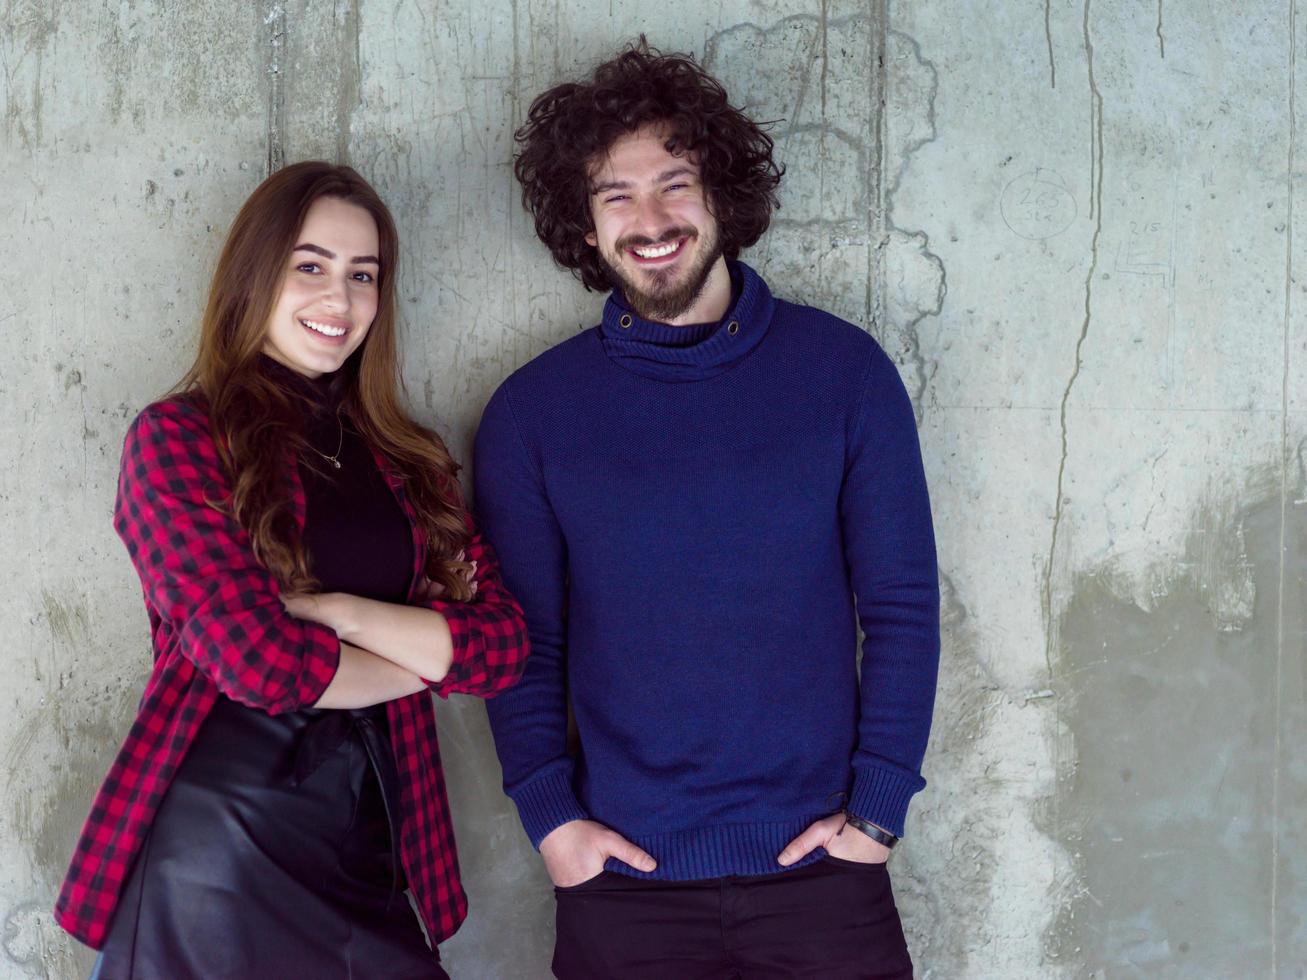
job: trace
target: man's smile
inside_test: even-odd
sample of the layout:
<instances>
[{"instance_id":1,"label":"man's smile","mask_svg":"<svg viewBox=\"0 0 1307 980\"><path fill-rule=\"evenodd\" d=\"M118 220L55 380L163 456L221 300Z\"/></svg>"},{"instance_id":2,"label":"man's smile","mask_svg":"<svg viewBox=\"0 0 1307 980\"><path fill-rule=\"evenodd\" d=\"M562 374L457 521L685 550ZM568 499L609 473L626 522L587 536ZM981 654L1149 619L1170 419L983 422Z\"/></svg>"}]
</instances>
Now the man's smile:
<instances>
[{"instance_id":1,"label":"man's smile","mask_svg":"<svg viewBox=\"0 0 1307 980\"><path fill-rule=\"evenodd\" d=\"M637 265L644 266L655 266L668 264L676 260L680 255L689 239L688 237L681 237L671 241L650 245L631 246L626 249L627 253L634 258Z\"/></svg>"}]
</instances>

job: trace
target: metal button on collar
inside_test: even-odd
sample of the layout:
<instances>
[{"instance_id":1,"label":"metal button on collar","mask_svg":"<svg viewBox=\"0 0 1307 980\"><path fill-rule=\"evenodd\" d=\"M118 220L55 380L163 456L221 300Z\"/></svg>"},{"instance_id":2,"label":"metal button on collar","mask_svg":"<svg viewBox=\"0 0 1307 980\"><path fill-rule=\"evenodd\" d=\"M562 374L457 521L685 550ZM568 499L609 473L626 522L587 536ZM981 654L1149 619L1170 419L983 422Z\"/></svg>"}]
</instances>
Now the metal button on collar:
<instances>
[{"instance_id":1,"label":"metal button on collar","mask_svg":"<svg viewBox=\"0 0 1307 980\"><path fill-rule=\"evenodd\" d=\"M623 329L629 329L631 326L633 321L630 314L623 314L619 320L619 326Z\"/></svg>"},{"instance_id":2,"label":"metal button on collar","mask_svg":"<svg viewBox=\"0 0 1307 980\"><path fill-rule=\"evenodd\" d=\"M739 325L738 321L731 321L728 325L727 329L729 334L732 336L736 335L739 331Z\"/></svg>"}]
</instances>

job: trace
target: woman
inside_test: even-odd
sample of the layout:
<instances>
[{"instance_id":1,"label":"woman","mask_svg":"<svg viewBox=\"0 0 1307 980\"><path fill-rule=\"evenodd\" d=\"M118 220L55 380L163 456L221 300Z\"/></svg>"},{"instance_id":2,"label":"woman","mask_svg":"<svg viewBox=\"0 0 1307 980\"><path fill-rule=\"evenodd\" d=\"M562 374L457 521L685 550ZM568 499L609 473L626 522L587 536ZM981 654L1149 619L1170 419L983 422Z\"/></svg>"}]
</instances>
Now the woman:
<instances>
[{"instance_id":1,"label":"woman","mask_svg":"<svg viewBox=\"0 0 1307 980\"><path fill-rule=\"evenodd\" d=\"M465 915L429 691L491 696L519 678L528 644L521 609L500 583L495 559L462 507L454 464L438 437L409 418L399 404L394 322L397 238L392 217L371 187L351 169L310 161L268 177L239 212L220 257L203 322L199 355L174 396L146 408L129 428L114 521L143 583L156 661L135 722L93 806L56 907L58 922L78 939L101 950L98 977L443 977L434 945L453 933ZM411 889L418 917L401 892Z\"/></svg>"}]
</instances>

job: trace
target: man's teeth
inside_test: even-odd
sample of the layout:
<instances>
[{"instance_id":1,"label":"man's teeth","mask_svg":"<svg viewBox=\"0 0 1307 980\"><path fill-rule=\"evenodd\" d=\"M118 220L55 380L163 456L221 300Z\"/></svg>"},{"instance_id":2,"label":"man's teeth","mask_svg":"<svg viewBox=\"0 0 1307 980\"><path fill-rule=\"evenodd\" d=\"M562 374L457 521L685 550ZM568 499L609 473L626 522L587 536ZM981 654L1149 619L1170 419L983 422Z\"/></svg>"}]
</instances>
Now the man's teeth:
<instances>
[{"instance_id":1,"label":"man's teeth","mask_svg":"<svg viewBox=\"0 0 1307 980\"><path fill-rule=\"evenodd\" d=\"M335 327L315 321L307 319L302 319L301 322L307 327L327 336L334 337L342 336L347 332L346 328Z\"/></svg>"},{"instance_id":2,"label":"man's teeth","mask_svg":"<svg viewBox=\"0 0 1307 980\"><path fill-rule=\"evenodd\" d=\"M668 255L676 251L680 246L680 242L673 242L661 245L643 248L637 247L632 249L639 257L646 258L656 258Z\"/></svg>"}]
</instances>

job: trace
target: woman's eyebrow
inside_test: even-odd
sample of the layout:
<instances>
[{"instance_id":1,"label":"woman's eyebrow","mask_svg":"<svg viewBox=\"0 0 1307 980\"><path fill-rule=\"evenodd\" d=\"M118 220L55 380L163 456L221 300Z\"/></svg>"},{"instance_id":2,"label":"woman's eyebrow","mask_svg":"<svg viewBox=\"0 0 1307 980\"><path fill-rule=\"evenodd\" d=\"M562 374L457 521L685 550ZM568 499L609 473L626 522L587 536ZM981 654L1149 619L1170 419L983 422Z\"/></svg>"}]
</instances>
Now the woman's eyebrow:
<instances>
[{"instance_id":1,"label":"woman's eyebrow","mask_svg":"<svg viewBox=\"0 0 1307 980\"><path fill-rule=\"evenodd\" d=\"M294 251L308 251L332 259L337 259L336 253L315 244L306 242L295 246ZM351 257L350 264L374 264L379 266L379 259L371 255Z\"/></svg>"}]
</instances>

